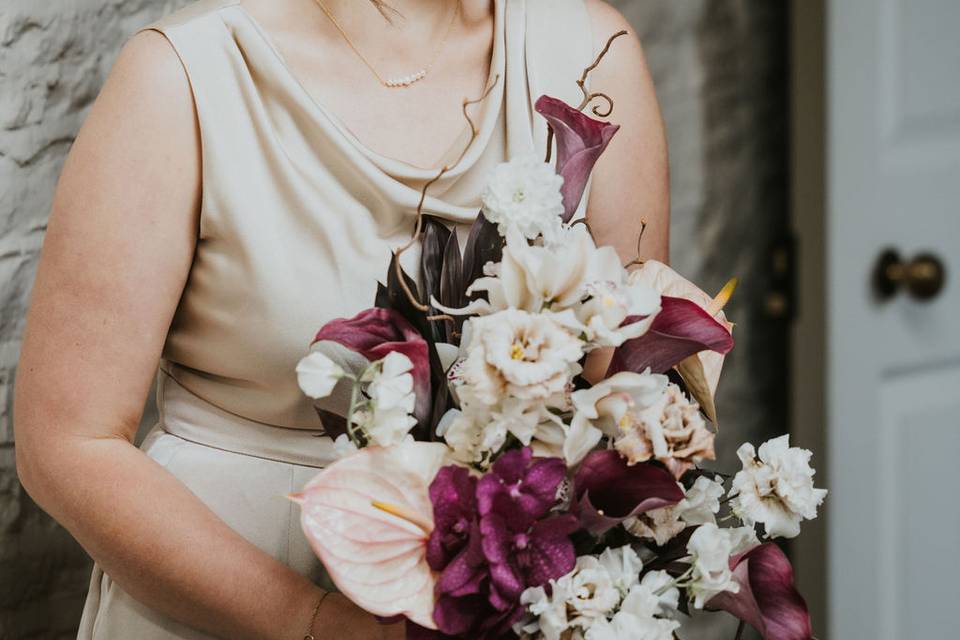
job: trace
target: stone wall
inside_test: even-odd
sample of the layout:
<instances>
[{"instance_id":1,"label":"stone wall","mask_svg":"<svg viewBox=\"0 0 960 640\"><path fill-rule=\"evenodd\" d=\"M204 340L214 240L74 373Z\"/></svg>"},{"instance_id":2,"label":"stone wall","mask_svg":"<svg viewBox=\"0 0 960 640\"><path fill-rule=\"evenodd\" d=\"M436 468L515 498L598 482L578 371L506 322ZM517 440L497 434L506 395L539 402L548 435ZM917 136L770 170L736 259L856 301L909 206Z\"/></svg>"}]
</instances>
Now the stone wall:
<instances>
[{"instance_id":1,"label":"stone wall","mask_svg":"<svg viewBox=\"0 0 960 640\"><path fill-rule=\"evenodd\" d=\"M724 426L720 465L733 466L732 449L745 438L759 440L785 429L785 328L763 316L767 247L783 232L786 221L786 2L755 0L620 0L614 2L633 22L645 44L669 130L673 188L673 261L679 270L714 291L732 274L741 277L741 287L728 312L738 323L738 345L731 357L718 402ZM60 639L73 637L89 574L89 559L68 534L47 518L22 490L15 476L12 428L12 391L24 315L55 183L72 140L125 38L137 27L189 0L75 0L68 2L5 0L0 5L0 638Z\"/></svg>"},{"instance_id":2,"label":"stone wall","mask_svg":"<svg viewBox=\"0 0 960 640\"><path fill-rule=\"evenodd\" d=\"M12 392L23 322L55 184L71 142L107 74L123 41L135 28L168 11L186 0L74 0L70 1L2 0L0 7L0 639L73 639L89 578L90 561L80 546L31 501L19 484L15 473L12 425Z\"/></svg>"}]
</instances>

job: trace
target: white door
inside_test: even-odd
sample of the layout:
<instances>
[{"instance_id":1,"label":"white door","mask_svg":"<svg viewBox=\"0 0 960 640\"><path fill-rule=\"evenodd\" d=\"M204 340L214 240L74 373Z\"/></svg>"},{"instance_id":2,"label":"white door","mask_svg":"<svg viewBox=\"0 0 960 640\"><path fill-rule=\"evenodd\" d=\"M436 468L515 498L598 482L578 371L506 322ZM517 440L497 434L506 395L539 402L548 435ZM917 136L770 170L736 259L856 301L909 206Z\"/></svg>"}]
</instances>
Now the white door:
<instances>
[{"instance_id":1,"label":"white door","mask_svg":"<svg viewBox=\"0 0 960 640\"><path fill-rule=\"evenodd\" d=\"M826 478L829 490L826 524L827 559L825 577L829 625L820 637L836 640L960 639L960 449L960 0L827 0L823 6L823 42L806 44L824 47L823 152L825 182L822 226L801 220L801 257L822 255L824 359ZM886 249L893 250L880 283L891 296L881 300L873 283L877 262ZM943 289L924 302L910 293L933 294L940 262L945 274ZM820 385L809 367L794 385ZM815 91L799 77L794 89ZM819 238L824 247L803 247ZM809 293L816 284L802 284ZM798 339L797 351L807 347Z\"/></svg>"}]
</instances>

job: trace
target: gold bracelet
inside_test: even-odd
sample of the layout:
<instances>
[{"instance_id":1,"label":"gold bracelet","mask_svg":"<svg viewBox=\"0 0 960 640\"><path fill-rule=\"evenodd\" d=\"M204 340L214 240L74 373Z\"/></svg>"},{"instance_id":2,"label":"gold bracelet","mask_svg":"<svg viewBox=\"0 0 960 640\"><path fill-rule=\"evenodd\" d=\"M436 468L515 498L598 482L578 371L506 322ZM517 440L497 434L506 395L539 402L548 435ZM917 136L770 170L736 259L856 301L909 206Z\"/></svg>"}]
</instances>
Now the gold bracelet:
<instances>
[{"instance_id":1,"label":"gold bracelet","mask_svg":"<svg viewBox=\"0 0 960 640\"><path fill-rule=\"evenodd\" d=\"M325 591L318 600L313 613L311 620L304 636L303 640L316 640L315 636L312 633L313 628L321 606L324 600L330 593L329 591Z\"/></svg>"}]
</instances>

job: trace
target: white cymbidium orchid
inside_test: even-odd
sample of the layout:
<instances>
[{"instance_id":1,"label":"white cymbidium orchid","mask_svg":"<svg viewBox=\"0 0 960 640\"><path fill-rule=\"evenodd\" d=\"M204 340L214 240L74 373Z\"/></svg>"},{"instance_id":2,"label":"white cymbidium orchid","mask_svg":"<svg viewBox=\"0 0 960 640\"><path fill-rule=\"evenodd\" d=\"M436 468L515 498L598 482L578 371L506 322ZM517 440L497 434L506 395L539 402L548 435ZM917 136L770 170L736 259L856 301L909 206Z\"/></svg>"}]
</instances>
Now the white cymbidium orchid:
<instances>
[{"instance_id":1,"label":"white cymbidium orchid","mask_svg":"<svg viewBox=\"0 0 960 640\"><path fill-rule=\"evenodd\" d=\"M814 470L809 463L812 453L808 450L789 446L789 435L784 435L761 444L757 453L752 444L745 443L736 451L744 467L734 477L730 491L732 511L748 525L763 523L766 535L771 538L780 537L792 538L800 534L800 524L803 519L813 519L817 517L817 508L825 498L827 491L813 487Z\"/></svg>"},{"instance_id":2,"label":"white cymbidium orchid","mask_svg":"<svg viewBox=\"0 0 960 640\"><path fill-rule=\"evenodd\" d=\"M611 246L597 247L586 228L579 225L562 230L558 243L544 246L530 243L516 230L508 231L501 261L496 264L488 264L485 270L486 276L478 279L468 288L468 295L484 292L488 298L475 300L462 309L451 309L432 301L435 307L448 313L459 314L476 313L486 315L510 309L524 310L531 313L559 315L558 320L583 337L586 351L601 346L618 346L628 339L638 337L648 330L660 308L660 295L652 286L627 272L621 265L619 257ZM637 319L625 325L627 318Z\"/></svg>"}]
</instances>

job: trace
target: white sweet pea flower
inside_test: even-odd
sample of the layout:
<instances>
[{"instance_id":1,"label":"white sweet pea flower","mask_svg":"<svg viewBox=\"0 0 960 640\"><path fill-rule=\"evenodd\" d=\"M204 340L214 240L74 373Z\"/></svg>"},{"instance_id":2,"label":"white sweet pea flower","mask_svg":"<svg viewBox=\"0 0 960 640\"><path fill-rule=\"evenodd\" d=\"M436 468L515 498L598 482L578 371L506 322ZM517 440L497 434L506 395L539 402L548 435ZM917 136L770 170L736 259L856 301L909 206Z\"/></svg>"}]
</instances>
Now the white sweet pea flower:
<instances>
[{"instance_id":1,"label":"white sweet pea flower","mask_svg":"<svg viewBox=\"0 0 960 640\"><path fill-rule=\"evenodd\" d=\"M679 518L689 525L697 525L711 523L716 523L716 516L720 508L720 500L724 493L723 483L707 476L699 476L692 487L685 491L685 498L674 507L678 514Z\"/></svg>"},{"instance_id":2,"label":"white sweet pea flower","mask_svg":"<svg viewBox=\"0 0 960 640\"><path fill-rule=\"evenodd\" d=\"M725 590L736 594L739 590L739 585L734 579L729 564L730 557L758 544L753 528L747 527L723 529L714 524L708 523L697 528L688 541L687 548L692 564L691 582L688 591L696 608L700 609L715 595Z\"/></svg>"},{"instance_id":3,"label":"white sweet pea flower","mask_svg":"<svg viewBox=\"0 0 960 640\"><path fill-rule=\"evenodd\" d=\"M312 350L298 362L296 369L298 384L303 392L309 397L316 399L324 398L330 395L339 380L346 375L344 370L330 358L318 350Z\"/></svg>"},{"instance_id":4,"label":"white sweet pea flower","mask_svg":"<svg viewBox=\"0 0 960 640\"><path fill-rule=\"evenodd\" d=\"M563 178L556 173L555 168L532 154L518 157L495 168L485 190L482 194L483 212L485 217L497 226L501 235L506 235L511 228L518 230L525 238L534 239L541 235L549 242L559 234L562 224L561 217L564 211L561 192Z\"/></svg>"},{"instance_id":5,"label":"white sweet pea flower","mask_svg":"<svg viewBox=\"0 0 960 640\"><path fill-rule=\"evenodd\" d=\"M747 525L762 523L767 536L771 538L780 537L793 538L799 534L801 520L817 518L817 509L827 494L827 490L814 488L813 481L814 470L808 465L812 454L809 450L789 446L788 436L785 435L768 441L760 446L758 456L751 444L745 443L737 451L744 468L733 478L730 494L733 498L730 503L732 511Z\"/></svg>"},{"instance_id":6,"label":"white sweet pea flower","mask_svg":"<svg viewBox=\"0 0 960 640\"><path fill-rule=\"evenodd\" d=\"M338 436L334 441L334 455L339 459L345 458L360 450L352 440L351 441L348 435L345 433Z\"/></svg>"},{"instance_id":7,"label":"white sweet pea flower","mask_svg":"<svg viewBox=\"0 0 960 640\"><path fill-rule=\"evenodd\" d=\"M351 420L369 439L372 444L383 446L392 446L402 442L416 423L416 419L412 415L416 401L412 373L413 365L408 357L398 352L390 352L387 356L371 365L361 377L361 382L368 382L366 392L369 397L369 401L355 410Z\"/></svg>"},{"instance_id":8,"label":"white sweet pea flower","mask_svg":"<svg viewBox=\"0 0 960 640\"><path fill-rule=\"evenodd\" d=\"M399 352L392 351L379 362L379 368L368 388L368 394L378 410L385 411L395 409L402 409L408 413L413 413L416 399L412 374L413 364L407 356Z\"/></svg>"}]
</instances>

